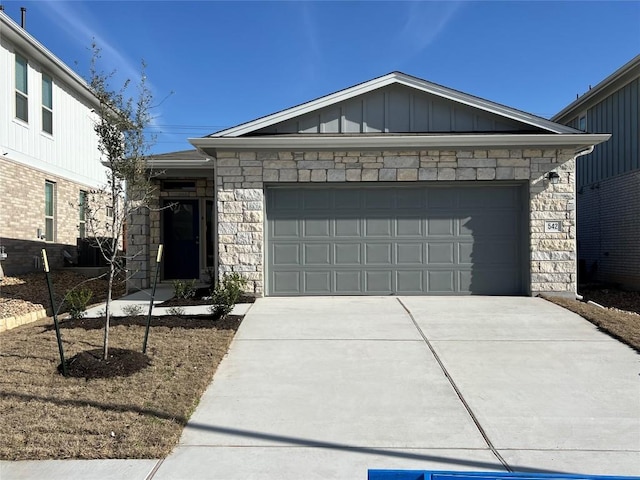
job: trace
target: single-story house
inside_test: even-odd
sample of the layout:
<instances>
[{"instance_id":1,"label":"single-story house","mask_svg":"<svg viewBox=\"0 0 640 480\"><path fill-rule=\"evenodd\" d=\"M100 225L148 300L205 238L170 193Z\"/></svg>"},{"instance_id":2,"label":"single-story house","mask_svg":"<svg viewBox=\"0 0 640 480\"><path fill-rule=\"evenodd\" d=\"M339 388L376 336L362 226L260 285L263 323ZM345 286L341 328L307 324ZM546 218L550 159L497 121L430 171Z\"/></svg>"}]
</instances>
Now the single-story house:
<instances>
[{"instance_id":1,"label":"single-story house","mask_svg":"<svg viewBox=\"0 0 640 480\"><path fill-rule=\"evenodd\" d=\"M576 290L575 159L610 137L606 134L591 134L399 72L394 72L297 106L200 138L188 139L199 151L152 159L153 166L165 172L159 183L158 207L172 205L141 218L129 242L130 253L139 253L130 265L137 272L136 287L147 287L155 269L157 244L165 244L161 278L206 278L205 272L239 272L249 280L250 290L259 295L277 296L304 295L533 295L548 291L572 296Z\"/></svg>"}]
</instances>

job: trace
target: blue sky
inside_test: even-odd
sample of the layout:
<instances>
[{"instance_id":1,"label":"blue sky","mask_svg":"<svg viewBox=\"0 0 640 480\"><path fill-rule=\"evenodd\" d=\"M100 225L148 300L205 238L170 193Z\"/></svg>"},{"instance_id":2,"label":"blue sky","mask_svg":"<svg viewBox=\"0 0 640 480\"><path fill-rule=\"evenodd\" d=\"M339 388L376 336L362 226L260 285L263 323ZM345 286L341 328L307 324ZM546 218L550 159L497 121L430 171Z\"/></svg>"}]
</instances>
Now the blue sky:
<instances>
[{"instance_id":1,"label":"blue sky","mask_svg":"<svg viewBox=\"0 0 640 480\"><path fill-rule=\"evenodd\" d=\"M192 148L185 138L202 136L318 97L396 70L548 118L640 52L640 1L587 2L583 1L487 2L313 1L192 1L2 1L6 13L19 22L21 5L27 7L26 30L86 79L92 39L103 49L102 70L117 70L119 80L138 78L142 58L147 64L147 75L158 106L154 111L157 142L152 150L156 153Z\"/></svg>"}]
</instances>

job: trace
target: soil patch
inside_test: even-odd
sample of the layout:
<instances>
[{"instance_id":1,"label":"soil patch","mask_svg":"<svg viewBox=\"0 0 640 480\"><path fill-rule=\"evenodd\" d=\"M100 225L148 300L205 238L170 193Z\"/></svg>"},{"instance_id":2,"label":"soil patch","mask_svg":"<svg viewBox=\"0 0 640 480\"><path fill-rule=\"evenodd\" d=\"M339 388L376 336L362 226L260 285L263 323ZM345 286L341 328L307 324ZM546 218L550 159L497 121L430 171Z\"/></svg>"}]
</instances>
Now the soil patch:
<instances>
[{"instance_id":1,"label":"soil patch","mask_svg":"<svg viewBox=\"0 0 640 480\"><path fill-rule=\"evenodd\" d=\"M80 352L66 361L67 373L68 376L88 379L97 378L107 378L129 376L141 370L150 364L149 358L141 352L127 349L111 348L108 353L108 359L103 359L103 349L96 349ZM62 365L58 365L58 371L62 373Z\"/></svg>"}]
</instances>

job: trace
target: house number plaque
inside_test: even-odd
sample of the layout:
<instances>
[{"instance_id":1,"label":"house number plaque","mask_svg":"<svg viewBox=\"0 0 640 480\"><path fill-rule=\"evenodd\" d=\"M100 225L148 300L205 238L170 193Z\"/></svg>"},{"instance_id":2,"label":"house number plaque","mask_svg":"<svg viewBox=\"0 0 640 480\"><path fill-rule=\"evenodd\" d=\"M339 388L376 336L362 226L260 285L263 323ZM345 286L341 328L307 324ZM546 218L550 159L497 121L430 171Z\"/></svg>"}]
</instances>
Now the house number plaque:
<instances>
[{"instance_id":1,"label":"house number plaque","mask_svg":"<svg viewBox=\"0 0 640 480\"><path fill-rule=\"evenodd\" d=\"M544 228L545 233L561 233L562 231L562 221L545 221L545 230Z\"/></svg>"}]
</instances>

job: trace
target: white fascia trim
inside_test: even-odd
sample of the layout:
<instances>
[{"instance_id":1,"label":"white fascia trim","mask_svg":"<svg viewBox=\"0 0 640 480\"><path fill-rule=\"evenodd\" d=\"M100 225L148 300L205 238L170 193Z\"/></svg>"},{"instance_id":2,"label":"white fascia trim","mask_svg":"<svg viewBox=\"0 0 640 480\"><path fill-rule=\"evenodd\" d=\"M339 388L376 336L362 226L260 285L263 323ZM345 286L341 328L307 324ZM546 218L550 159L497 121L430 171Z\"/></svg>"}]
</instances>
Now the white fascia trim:
<instances>
[{"instance_id":1,"label":"white fascia trim","mask_svg":"<svg viewBox=\"0 0 640 480\"><path fill-rule=\"evenodd\" d=\"M398 72L386 75L285 110L212 134L211 137L233 137L245 135L252 132L335 104L392 84L399 84L479 109L507 118L547 130L553 133L578 133L578 130L517 110L420 79L403 74Z\"/></svg>"},{"instance_id":2,"label":"white fascia trim","mask_svg":"<svg viewBox=\"0 0 640 480\"><path fill-rule=\"evenodd\" d=\"M396 135L374 136L291 136L237 137L208 137L187 139L191 144L210 155L211 148L225 151L246 150L281 150L285 151L308 150L400 150L439 148L460 148L465 149L495 147L560 147L575 148L577 152L610 139L611 134L525 134L511 135L440 135L426 136Z\"/></svg>"}]
</instances>

